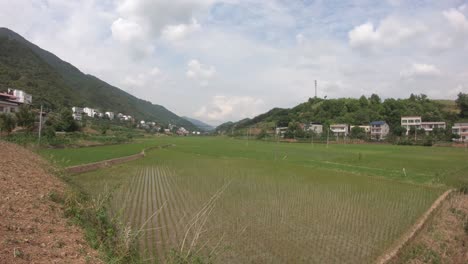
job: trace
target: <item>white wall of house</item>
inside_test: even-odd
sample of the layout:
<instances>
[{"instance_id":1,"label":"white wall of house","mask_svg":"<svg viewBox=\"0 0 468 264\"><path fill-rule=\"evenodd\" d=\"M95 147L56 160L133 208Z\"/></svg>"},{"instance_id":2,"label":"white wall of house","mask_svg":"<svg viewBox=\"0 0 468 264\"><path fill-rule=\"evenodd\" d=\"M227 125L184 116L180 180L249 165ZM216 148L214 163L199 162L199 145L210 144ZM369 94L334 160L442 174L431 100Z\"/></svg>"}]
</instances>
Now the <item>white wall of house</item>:
<instances>
[{"instance_id":1,"label":"white wall of house","mask_svg":"<svg viewBox=\"0 0 468 264\"><path fill-rule=\"evenodd\" d=\"M19 105L16 103L9 102L1 100L0 101L0 113L14 113L18 111Z\"/></svg>"},{"instance_id":2,"label":"white wall of house","mask_svg":"<svg viewBox=\"0 0 468 264\"><path fill-rule=\"evenodd\" d=\"M336 137L337 136L347 136L349 132L349 125L347 124L332 124L331 126L330 124L330 129Z\"/></svg>"}]
</instances>

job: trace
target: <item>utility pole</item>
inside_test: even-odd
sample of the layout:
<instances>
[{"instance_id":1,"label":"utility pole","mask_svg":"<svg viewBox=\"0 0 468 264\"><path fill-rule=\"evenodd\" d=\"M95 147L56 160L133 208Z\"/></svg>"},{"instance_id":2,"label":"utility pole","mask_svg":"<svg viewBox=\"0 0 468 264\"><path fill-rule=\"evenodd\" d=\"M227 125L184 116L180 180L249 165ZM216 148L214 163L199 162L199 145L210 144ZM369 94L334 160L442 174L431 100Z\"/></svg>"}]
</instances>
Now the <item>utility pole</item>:
<instances>
[{"instance_id":1,"label":"utility pole","mask_svg":"<svg viewBox=\"0 0 468 264\"><path fill-rule=\"evenodd\" d=\"M317 80L315 80L315 98L317 98Z\"/></svg>"},{"instance_id":2,"label":"utility pole","mask_svg":"<svg viewBox=\"0 0 468 264\"><path fill-rule=\"evenodd\" d=\"M417 141L417 126L415 126L415 144Z\"/></svg>"},{"instance_id":3,"label":"utility pole","mask_svg":"<svg viewBox=\"0 0 468 264\"><path fill-rule=\"evenodd\" d=\"M39 124L38 139L38 144L40 144L41 138L42 122L43 107L42 103L40 109Z\"/></svg>"},{"instance_id":4,"label":"utility pole","mask_svg":"<svg viewBox=\"0 0 468 264\"><path fill-rule=\"evenodd\" d=\"M311 143L313 147L313 136L314 132L312 128L311 131Z\"/></svg>"}]
</instances>

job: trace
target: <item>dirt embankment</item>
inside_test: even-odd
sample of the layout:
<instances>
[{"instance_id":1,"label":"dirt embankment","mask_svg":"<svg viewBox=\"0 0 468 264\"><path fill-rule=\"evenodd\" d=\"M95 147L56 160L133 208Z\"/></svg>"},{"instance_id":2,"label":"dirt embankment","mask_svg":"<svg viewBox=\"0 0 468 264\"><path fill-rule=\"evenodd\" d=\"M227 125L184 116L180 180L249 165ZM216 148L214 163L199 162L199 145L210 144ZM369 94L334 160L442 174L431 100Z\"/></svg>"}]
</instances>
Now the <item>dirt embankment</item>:
<instances>
[{"instance_id":1,"label":"dirt embankment","mask_svg":"<svg viewBox=\"0 0 468 264\"><path fill-rule=\"evenodd\" d=\"M61 193L67 188L64 183L47 171L48 164L37 155L28 150L13 144L0 141L0 263L100 263L97 252L89 247L80 228L69 223L68 219L64 218L63 210L59 204L50 200L50 194L54 192Z\"/></svg>"},{"instance_id":2,"label":"dirt embankment","mask_svg":"<svg viewBox=\"0 0 468 264\"><path fill-rule=\"evenodd\" d=\"M443 263L464 264L468 263L468 230L464 230L468 227L468 194L453 193L441 204L440 208L435 211L433 215L411 241L398 253L396 257L388 263L395 264L412 263L416 264L423 263Z\"/></svg>"}]
</instances>

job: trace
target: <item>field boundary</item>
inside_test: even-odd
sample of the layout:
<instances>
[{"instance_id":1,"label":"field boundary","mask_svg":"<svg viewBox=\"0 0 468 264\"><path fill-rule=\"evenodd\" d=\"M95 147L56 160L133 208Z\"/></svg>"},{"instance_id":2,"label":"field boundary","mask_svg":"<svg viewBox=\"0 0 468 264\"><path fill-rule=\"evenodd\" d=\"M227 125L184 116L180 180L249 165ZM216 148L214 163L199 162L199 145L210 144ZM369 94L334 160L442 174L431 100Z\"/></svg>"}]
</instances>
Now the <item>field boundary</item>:
<instances>
[{"instance_id":1,"label":"field boundary","mask_svg":"<svg viewBox=\"0 0 468 264\"><path fill-rule=\"evenodd\" d=\"M385 264L392 260L400 251L417 233L425 224L431 215L442 203L455 189L450 189L445 192L440 196L436 200L431 206L418 220L402 237L397 244L377 259L376 263L381 264Z\"/></svg>"},{"instance_id":2,"label":"field boundary","mask_svg":"<svg viewBox=\"0 0 468 264\"><path fill-rule=\"evenodd\" d=\"M158 149L167 148L175 145L172 144L167 144L169 145L155 146L149 147L144 149L139 153L127 156L111 159L90 163L72 166L66 167L65 171L72 174L78 174L96 170L127 162L139 159L145 157L147 152L151 150Z\"/></svg>"}]
</instances>

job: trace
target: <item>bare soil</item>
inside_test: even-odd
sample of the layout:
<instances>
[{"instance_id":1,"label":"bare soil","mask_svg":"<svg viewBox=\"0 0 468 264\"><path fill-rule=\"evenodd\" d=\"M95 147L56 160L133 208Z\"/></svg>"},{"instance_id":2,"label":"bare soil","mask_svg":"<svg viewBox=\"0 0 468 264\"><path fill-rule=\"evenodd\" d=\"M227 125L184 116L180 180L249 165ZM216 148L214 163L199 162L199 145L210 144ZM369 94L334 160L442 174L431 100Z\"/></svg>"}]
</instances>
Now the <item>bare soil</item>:
<instances>
[{"instance_id":1,"label":"bare soil","mask_svg":"<svg viewBox=\"0 0 468 264\"><path fill-rule=\"evenodd\" d=\"M0 141L0 264L13 263L102 263L98 258L98 252L89 247L84 238L83 230L73 225L64 216L63 209L59 203L53 202L50 198L50 193L64 193L67 187L62 181L51 173L49 165L36 154L22 147L13 144Z\"/></svg>"},{"instance_id":2,"label":"bare soil","mask_svg":"<svg viewBox=\"0 0 468 264\"><path fill-rule=\"evenodd\" d=\"M464 264L468 263L468 232L464 230L468 220L468 194L453 193L448 199L443 202L441 206L434 214L422 229L417 234L399 253L390 263L394 264L401 263L410 263L414 264L425 263L443 263Z\"/></svg>"}]
</instances>

